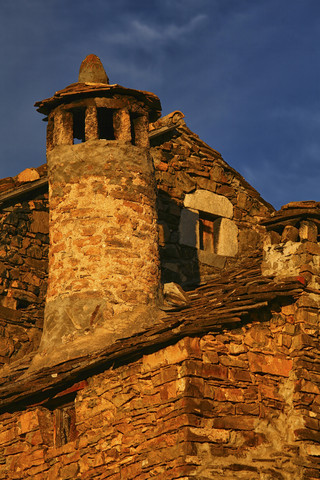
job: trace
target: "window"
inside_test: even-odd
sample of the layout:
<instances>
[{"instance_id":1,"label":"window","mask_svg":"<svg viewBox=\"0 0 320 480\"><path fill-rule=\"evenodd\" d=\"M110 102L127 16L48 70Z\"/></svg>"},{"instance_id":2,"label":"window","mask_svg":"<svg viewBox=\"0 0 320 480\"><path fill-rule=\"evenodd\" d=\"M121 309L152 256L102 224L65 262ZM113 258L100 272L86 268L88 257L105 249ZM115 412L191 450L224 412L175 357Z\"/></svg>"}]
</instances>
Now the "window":
<instances>
[{"instance_id":1,"label":"window","mask_svg":"<svg viewBox=\"0 0 320 480\"><path fill-rule=\"evenodd\" d=\"M137 116L132 113L130 113L130 117L131 133L131 143L134 145L136 145L136 120Z\"/></svg>"},{"instance_id":2,"label":"window","mask_svg":"<svg viewBox=\"0 0 320 480\"><path fill-rule=\"evenodd\" d=\"M181 212L179 228L179 238L180 244L192 247L198 250L198 258L200 262L212 265L217 264L217 256L235 256L238 251L238 229L235 223L232 219L233 215L233 205L227 198L209 191L199 189L193 193L185 196L184 203L184 207Z\"/></svg>"},{"instance_id":3,"label":"window","mask_svg":"<svg viewBox=\"0 0 320 480\"><path fill-rule=\"evenodd\" d=\"M42 405L52 412L53 424L53 443L56 447L60 447L76 439L78 435L77 429L76 418L75 400L77 392L87 386L87 380L83 380L62 391L57 394Z\"/></svg>"},{"instance_id":4,"label":"window","mask_svg":"<svg viewBox=\"0 0 320 480\"><path fill-rule=\"evenodd\" d=\"M113 112L115 112L111 109L103 108L97 108L98 129L99 135L99 139L113 140L115 139L113 121Z\"/></svg>"},{"instance_id":5,"label":"window","mask_svg":"<svg viewBox=\"0 0 320 480\"><path fill-rule=\"evenodd\" d=\"M215 226L216 221L218 217L213 216L209 214L203 212L199 212L199 247L200 249L208 252L215 253L217 241L218 241L218 229L216 224Z\"/></svg>"},{"instance_id":6,"label":"window","mask_svg":"<svg viewBox=\"0 0 320 480\"><path fill-rule=\"evenodd\" d=\"M54 444L57 448L69 442L75 440L77 436L76 423L76 416L75 412L74 401L68 405L65 405L54 410Z\"/></svg>"}]
</instances>

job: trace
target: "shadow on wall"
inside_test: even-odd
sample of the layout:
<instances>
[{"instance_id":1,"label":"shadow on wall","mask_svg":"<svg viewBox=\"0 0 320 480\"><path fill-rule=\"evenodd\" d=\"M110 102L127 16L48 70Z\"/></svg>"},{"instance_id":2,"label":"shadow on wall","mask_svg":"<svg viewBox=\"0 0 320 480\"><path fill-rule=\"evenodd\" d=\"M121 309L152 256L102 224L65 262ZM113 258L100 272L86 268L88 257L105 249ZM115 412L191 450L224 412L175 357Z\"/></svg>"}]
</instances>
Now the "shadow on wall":
<instances>
[{"instance_id":1,"label":"shadow on wall","mask_svg":"<svg viewBox=\"0 0 320 480\"><path fill-rule=\"evenodd\" d=\"M5 202L2 206L0 214L0 241L1 245L0 260L0 365L16 360L37 349L41 338L47 279L49 237L47 193L45 187L33 191L27 195Z\"/></svg>"},{"instance_id":2,"label":"shadow on wall","mask_svg":"<svg viewBox=\"0 0 320 480\"><path fill-rule=\"evenodd\" d=\"M189 246L180 244L180 234L179 230L182 208L175 200L171 198L169 194L160 190L158 192L157 203L159 230L159 248L161 267L161 279L163 283L175 282L184 286L199 283L200 279L199 259L196 248ZM194 228L191 234L196 240L196 232Z\"/></svg>"}]
</instances>

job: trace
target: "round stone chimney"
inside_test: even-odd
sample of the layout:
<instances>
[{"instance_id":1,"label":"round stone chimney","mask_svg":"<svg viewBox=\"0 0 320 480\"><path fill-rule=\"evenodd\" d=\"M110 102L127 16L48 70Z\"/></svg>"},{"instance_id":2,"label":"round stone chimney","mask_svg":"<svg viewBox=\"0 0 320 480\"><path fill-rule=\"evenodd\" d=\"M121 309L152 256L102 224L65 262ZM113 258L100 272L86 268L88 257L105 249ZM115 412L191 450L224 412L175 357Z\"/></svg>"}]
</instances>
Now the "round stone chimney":
<instances>
[{"instance_id":1,"label":"round stone chimney","mask_svg":"<svg viewBox=\"0 0 320 480\"><path fill-rule=\"evenodd\" d=\"M50 98L36 103L39 112L47 116L47 153L49 188L50 225L49 273L44 328L40 350L47 350L62 343L67 343L81 336L100 330L108 333L115 338L131 335L134 331L152 323L160 289L160 278L154 169L149 155L148 125L160 116L161 107L158 97L151 93L125 88L117 84L111 85L100 60L94 55L89 55L81 64L78 82L70 85Z\"/></svg>"}]
</instances>

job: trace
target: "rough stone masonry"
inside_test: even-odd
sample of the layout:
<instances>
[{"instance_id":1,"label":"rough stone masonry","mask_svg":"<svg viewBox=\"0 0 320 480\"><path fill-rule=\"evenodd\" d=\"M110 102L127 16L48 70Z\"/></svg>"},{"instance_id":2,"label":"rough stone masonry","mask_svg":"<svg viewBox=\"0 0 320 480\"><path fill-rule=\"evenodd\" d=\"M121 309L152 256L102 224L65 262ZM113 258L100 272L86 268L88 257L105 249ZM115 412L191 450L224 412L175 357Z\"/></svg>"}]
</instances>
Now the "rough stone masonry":
<instances>
[{"instance_id":1,"label":"rough stone masonry","mask_svg":"<svg viewBox=\"0 0 320 480\"><path fill-rule=\"evenodd\" d=\"M42 102L39 111L49 115L47 160L49 185L50 222L49 276L45 312L44 330L41 342L41 350L55 349L59 343L94 332L114 338L133 332L137 325L152 324L160 294L160 276L154 169L149 153L148 124L151 117L157 118L159 100L155 96L141 92L129 91L121 87L109 85L100 59L90 54L81 66L78 83L68 88L67 94L57 94L51 99Z\"/></svg>"},{"instance_id":2,"label":"rough stone masonry","mask_svg":"<svg viewBox=\"0 0 320 480\"><path fill-rule=\"evenodd\" d=\"M0 301L1 343L0 396L0 480L286 480L314 480L320 478L320 353L319 336L320 254L320 204L316 202L293 202L277 212L211 148L188 129L179 111L157 120L161 105L155 95L110 84L99 59L91 54L82 64L79 81L36 105L48 118L47 144L49 171L50 225L49 280L44 334L40 351L38 347L45 294L48 243L47 200L45 169L27 170L16 178L0 180L1 286ZM161 251L162 280L176 281L158 308L160 286L158 244ZM153 164L156 168L157 191L155 195ZM184 223L187 216L193 221L192 228ZM148 128L152 144L149 159ZM157 209L160 235L157 241Z\"/></svg>"}]
</instances>

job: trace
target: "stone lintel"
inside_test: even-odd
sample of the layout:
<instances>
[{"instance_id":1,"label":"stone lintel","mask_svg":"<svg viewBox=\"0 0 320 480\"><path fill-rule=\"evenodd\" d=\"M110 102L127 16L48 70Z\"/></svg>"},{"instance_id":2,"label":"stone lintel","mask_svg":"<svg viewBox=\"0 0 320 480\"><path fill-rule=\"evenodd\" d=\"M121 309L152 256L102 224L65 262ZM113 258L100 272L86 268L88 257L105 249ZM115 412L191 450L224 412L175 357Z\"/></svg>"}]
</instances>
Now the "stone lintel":
<instances>
[{"instance_id":1,"label":"stone lintel","mask_svg":"<svg viewBox=\"0 0 320 480\"><path fill-rule=\"evenodd\" d=\"M192 209L227 218L233 218L233 206L229 199L225 197L206 190L200 190L200 189L195 192L185 196L184 205L186 207Z\"/></svg>"}]
</instances>

